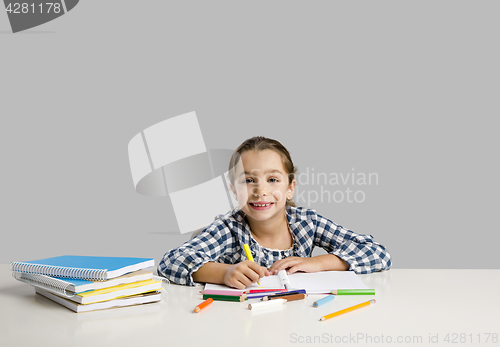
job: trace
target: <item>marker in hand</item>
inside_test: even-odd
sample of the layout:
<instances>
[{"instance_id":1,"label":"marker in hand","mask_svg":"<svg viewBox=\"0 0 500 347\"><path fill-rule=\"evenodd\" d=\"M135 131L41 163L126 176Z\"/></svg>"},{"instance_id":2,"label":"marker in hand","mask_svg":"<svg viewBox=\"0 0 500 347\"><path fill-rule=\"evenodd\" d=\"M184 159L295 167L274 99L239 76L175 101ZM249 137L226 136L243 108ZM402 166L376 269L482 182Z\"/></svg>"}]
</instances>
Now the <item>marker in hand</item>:
<instances>
[{"instance_id":1,"label":"marker in hand","mask_svg":"<svg viewBox=\"0 0 500 347\"><path fill-rule=\"evenodd\" d=\"M248 244L243 244L243 248L246 256L248 260L252 261L253 263L254 261L254 260L249 247ZM260 281L256 282L260 285Z\"/></svg>"}]
</instances>

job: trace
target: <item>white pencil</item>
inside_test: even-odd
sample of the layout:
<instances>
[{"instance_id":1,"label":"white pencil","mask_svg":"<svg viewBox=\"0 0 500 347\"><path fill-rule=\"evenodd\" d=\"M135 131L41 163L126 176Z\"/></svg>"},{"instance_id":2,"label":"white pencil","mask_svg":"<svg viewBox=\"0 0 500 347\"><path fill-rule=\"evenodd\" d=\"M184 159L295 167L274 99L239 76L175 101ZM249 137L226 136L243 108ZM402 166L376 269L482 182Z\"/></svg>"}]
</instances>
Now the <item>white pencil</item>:
<instances>
[{"instance_id":1,"label":"white pencil","mask_svg":"<svg viewBox=\"0 0 500 347\"><path fill-rule=\"evenodd\" d=\"M247 305L250 310L264 309L267 308L277 307L287 302L287 300L283 299L273 299L275 300L264 301L251 304Z\"/></svg>"}]
</instances>

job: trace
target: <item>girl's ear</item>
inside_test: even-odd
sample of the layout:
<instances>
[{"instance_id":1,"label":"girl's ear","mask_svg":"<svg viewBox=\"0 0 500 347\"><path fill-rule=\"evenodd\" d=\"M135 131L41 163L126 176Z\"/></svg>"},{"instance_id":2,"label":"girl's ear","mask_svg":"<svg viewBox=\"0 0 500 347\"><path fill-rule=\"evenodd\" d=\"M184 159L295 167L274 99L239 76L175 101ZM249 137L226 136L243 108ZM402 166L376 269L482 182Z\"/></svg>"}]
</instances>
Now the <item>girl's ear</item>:
<instances>
[{"instance_id":1,"label":"girl's ear","mask_svg":"<svg viewBox=\"0 0 500 347\"><path fill-rule=\"evenodd\" d=\"M290 184L287 191L287 195L286 196L288 200L291 200L293 197L296 186L297 183L295 179L290 183Z\"/></svg>"},{"instance_id":2,"label":"girl's ear","mask_svg":"<svg viewBox=\"0 0 500 347\"><path fill-rule=\"evenodd\" d=\"M236 191L232 184L229 182L231 182L229 174L229 172L226 177L227 177L227 181L226 181L229 185L229 186L235 197L236 197Z\"/></svg>"},{"instance_id":3,"label":"girl's ear","mask_svg":"<svg viewBox=\"0 0 500 347\"><path fill-rule=\"evenodd\" d=\"M236 195L237 197L236 191L232 184L229 184L229 186L235 197L236 199Z\"/></svg>"}]
</instances>

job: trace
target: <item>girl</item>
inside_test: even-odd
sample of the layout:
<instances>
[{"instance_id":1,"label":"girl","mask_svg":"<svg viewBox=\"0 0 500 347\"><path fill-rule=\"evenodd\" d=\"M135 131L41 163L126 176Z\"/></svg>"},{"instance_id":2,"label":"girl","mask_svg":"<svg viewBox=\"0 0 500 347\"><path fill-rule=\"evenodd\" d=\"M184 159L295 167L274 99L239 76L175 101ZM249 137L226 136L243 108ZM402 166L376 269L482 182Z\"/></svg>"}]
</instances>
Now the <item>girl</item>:
<instances>
[{"instance_id":1,"label":"girl","mask_svg":"<svg viewBox=\"0 0 500 347\"><path fill-rule=\"evenodd\" d=\"M240 207L219 217L200 234L179 247L166 253L158 266L158 273L177 284L194 285L194 282L205 282L225 285L239 289L243 289L265 276L275 274L285 268L289 274L299 271L310 272L337 270L351 270L357 273L367 273L389 269L391 262L389 253L369 235L356 234L323 217L312 210L296 207L292 200L296 184L295 175L296 169L286 148L277 141L263 137L253 137L240 145L231 158L228 175L230 187ZM242 245L249 244L255 263L246 259ZM322 247L329 253L311 257L314 246Z\"/></svg>"}]
</instances>

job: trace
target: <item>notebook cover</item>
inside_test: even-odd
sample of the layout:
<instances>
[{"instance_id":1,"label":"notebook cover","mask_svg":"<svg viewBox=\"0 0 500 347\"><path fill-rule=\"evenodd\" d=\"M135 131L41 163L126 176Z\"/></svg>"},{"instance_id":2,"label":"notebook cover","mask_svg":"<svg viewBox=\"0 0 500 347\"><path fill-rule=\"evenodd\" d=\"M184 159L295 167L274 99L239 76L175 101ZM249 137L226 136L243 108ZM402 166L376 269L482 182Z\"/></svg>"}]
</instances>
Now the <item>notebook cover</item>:
<instances>
[{"instance_id":1,"label":"notebook cover","mask_svg":"<svg viewBox=\"0 0 500 347\"><path fill-rule=\"evenodd\" d=\"M82 279L78 279L68 278L60 279L72 285L72 287L76 293L85 292L80 289L84 286L89 289L84 290L86 291L95 290L97 289L109 287L109 283L114 283L111 285L115 286L121 284L129 283L139 281L134 278L139 277L146 279L151 279L153 275L151 271L144 270L141 270L133 272L105 281L91 281Z\"/></svg>"},{"instance_id":2,"label":"notebook cover","mask_svg":"<svg viewBox=\"0 0 500 347\"><path fill-rule=\"evenodd\" d=\"M121 257L111 257L89 256L85 256L65 255L61 256L48 258L37 260L21 262L21 263L32 264L46 265L64 267L88 269L105 269L109 271L117 270L127 266L138 264L153 259L151 258L143 258Z\"/></svg>"},{"instance_id":3,"label":"notebook cover","mask_svg":"<svg viewBox=\"0 0 500 347\"><path fill-rule=\"evenodd\" d=\"M153 291L157 291L162 289L162 281L150 280L146 280L137 282L119 285L117 286L106 288L80 293L67 299L83 304L87 304L111 300L132 295Z\"/></svg>"},{"instance_id":4,"label":"notebook cover","mask_svg":"<svg viewBox=\"0 0 500 347\"><path fill-rule=\"evenodd\" d=\"M65 255L61 256L30 261L22 262L12 262L11 267L13 272L19 272L43 274L55 277L66 277L93 280L104 280L114 278L130 272L154 266L154 259L150 258L111 257L83 256Z\"/></svg>"}]
</instances>

